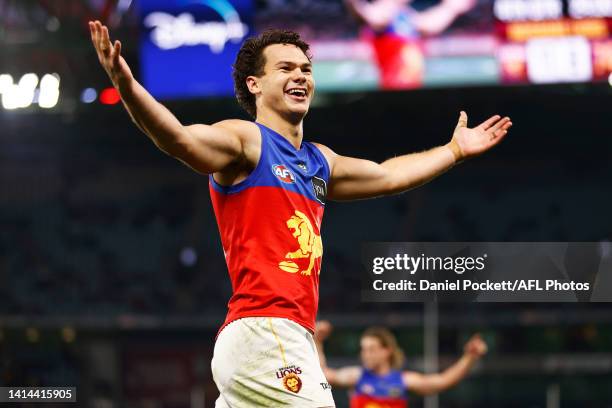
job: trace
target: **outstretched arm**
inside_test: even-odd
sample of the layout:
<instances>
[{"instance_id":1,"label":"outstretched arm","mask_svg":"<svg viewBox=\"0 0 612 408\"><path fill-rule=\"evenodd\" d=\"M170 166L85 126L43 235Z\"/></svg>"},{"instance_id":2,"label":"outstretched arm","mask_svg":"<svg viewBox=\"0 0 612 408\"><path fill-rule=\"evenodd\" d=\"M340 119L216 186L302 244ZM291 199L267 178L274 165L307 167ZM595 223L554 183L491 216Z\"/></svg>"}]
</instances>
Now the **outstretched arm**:
<instances>
[{"instance_id":1,"label":"outstretched arm","mask_svg":"<svg viewBox=\"0 0 612 408\"><path fill-rule=\"evenodd\" d=\"M331 324L327 321L318 321L316 324L316 328L314 337L321 367L328 382L334 387L350 388L354 387L357 383L361 374L361 368L356 366L352 366L335 369L327 366L326 358L324 353L323 342L330 334L333 328Z\"/></svg>"},{"instance_id":2,"label":"outstretched arm","mask_svg":"<svg viewBox=\"0 0 612 408\"><path fill-rule=\"evenodd\" d=\"M207 174L222 170L231 164L242 159L243 151L240 121L222 121L211 126L201 125L183 126L171 112L151 96L135 79L126 61L121 55L121 41L111 42L107 27L96 21L89 23L91 38L99 60L121 97L122 101L132 120L162 151L182 161L196 171Z\"/></svg>"},{"instance_id":3,"label":"outstretched arm","mask_svg":"<svg viewBox=\"0 0 612 408\"><path fill-rule=\"evenodd\" d=\"M364 0L345 0L348 9L357 19L376 31L381 31L387 28L402 6L399 2L395 1L381 0L377 0L373 2L368 2Z\"/></svg>"},{"instance_id":4,"label":"outstretched arm","mask_svg":"<svg viewBox=\"0 0 612 408\"><path fill-rule=\"evenodd\" d=\"M461 15L467 12L475 6L477 0L444 0L439 3L422 11L413 13L413 21L417 29L420 32L426 35L435 35L439 34L445 30Z\"/></svg>"},{"instance_id":5,"label":"outstretched arm","mask_svg":"<svg viewBox=\"0 0 612 408\"><path fill-rule=\"evenodd\" d=\"M411 154L395 157L380 164L370 161L338 155L324 145L318 145L330 163L331 173L328 197L333 200L350 200L368 198L396 194L419 186L442 174L458 162L481 154L495 146L504 138L512 124L507 116L502 118L498 115L493 116L474 128L467 128L467 114L462 111L451 140L448 144L434 148L424 152Z\"/></svg>"},{"instance_id":6,"label":"outstretched arm","mask_svg":"<svg viewBox=\"0 0 612 408\"><path fill-rule=\"evenodd\" d=\"M469 338L471 339L465 344L463 356L451 366L442 372L437 374L423 374L416 372L408 371L402 372L402 378L405 385L409 390L421 395L427 395L439 393L455 385L466 377L472 367L487 351L487 346L478 333Z\"/></svg>"}]
</instances>

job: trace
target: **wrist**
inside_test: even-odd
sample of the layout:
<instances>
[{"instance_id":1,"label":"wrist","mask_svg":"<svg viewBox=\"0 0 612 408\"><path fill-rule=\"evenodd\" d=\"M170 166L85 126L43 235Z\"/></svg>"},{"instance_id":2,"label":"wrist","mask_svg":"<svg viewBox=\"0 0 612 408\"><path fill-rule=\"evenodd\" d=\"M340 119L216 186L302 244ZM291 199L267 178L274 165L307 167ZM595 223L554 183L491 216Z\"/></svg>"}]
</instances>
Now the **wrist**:
<instances>
[{"instance_id":1,"label":"wrist","mask_svg":"<svg viewBox=\"0 0 612 408\"><path fill-rule=\"evenodd\" d=\"M453 138L449 143L446 144L446 146L452 153L454 158L455 164L459 163L465 159L465 157L462 152L461 149L457 143Z\"/></svg>"},{"instance_id":2,"label":"wrist","mask_svg":"<svg viewBox=\"0 0 612 408\"><path fill-rule=\"evenodd\" d=\"M475 355L467 352L463 354L463 358L467 361L469 365L472 365L481 358L479 357L481 356Z\"/></svg>"},{"instance_id":3,"label":"wrist","mask_svg":"<svg viewBox=\"0 0 612 408\"><path fill-rule=\"evenodd\" d=\"M123 99L129 99L134 93L134 82L135 82L133 77L123 77L113 81L113 84Z\"/></svg>"}]
</instances>

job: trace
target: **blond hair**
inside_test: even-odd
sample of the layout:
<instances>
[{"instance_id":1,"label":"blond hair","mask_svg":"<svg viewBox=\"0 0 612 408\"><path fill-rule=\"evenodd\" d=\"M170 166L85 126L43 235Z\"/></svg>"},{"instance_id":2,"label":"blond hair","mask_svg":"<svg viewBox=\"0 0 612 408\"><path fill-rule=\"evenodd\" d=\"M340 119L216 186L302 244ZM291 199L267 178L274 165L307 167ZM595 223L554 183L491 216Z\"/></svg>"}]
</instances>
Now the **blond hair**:
<instances>
[{"instance_id":1,"label":"blond hair","mask_svg":"<svg viewBox=\"0 0 612 408\"><path fill-rule=\"evenodd\" d=\"M404 353L398 345L395 337L391 331L383 327L370 327L363 333L362 337L372 337L377 339L383 347L391 350L390 360L389 362L392 368L398 370L402 368L404 361Z\"/></svg>"}]
</instances>

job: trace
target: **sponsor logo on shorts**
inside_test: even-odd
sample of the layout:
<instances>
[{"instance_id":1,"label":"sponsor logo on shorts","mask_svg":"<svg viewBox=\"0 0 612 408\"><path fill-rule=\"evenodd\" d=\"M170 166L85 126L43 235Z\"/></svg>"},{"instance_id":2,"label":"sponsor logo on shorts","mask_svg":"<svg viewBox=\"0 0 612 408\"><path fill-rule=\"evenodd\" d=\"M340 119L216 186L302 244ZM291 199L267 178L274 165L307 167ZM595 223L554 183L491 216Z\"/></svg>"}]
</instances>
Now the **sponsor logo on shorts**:
<instances>
[{"instance_id":1,"label":"sponsor logo on shorts","mask_svg":"<svg viewBox=\"0 0 612 408\"><path fill-rule=\"evenodd\" d=\"M283 367L277 370L276 375L278 379L283 379L286 375L291 374L302 374L302 370L299 366L292 365L290 366Z\"/></svg>"},{"instance_id":2,"label":"sponsor logo on shorts","mask_svg":"<svg viewBox=\"0 0 612 408\"><path fill-rule=\"evenodd\" d=\"M272 170L275 176L284 183L288 183L289 184L295 183L295 176L285 165L279 164L272 166Z\"/></svg>"},{"instance_id":3,"label":"sponsor logo on shorts","mask_svg":"<svg viewBox=\"0 0 612 408\"><path fill-rule=\"evenodd\" d=\"M286 389L292 392L297 393L301 390L302 384L300 377L295 374L289 374L283 378L283 383Z\"/></svg>"},{"instance_id":4,"label":"sponsor logo on shorts","mask_svg":"<svg viewBox=\"0 0 612 408\"><path fill-rule=\"evenodd\" d=\"M302 369L297 366L293 365L278 369L276 373L277 378L282 379L283 384L286 389L292 392L297 393L301 390L302 386L302 382L298 374L302 374Z\"/></svg>"},{"instance_id":5,"label":"sponsor logo on shorts","mask_svg":"<svg viewBox=\"0 0 612 408\"><path fill-rule=\"evenodd\" d=\"M322 385L323 390L331 390L332 388L332 387L329 383L325 382L320 383L321 387Z\"/></svg>"}]
</instances>

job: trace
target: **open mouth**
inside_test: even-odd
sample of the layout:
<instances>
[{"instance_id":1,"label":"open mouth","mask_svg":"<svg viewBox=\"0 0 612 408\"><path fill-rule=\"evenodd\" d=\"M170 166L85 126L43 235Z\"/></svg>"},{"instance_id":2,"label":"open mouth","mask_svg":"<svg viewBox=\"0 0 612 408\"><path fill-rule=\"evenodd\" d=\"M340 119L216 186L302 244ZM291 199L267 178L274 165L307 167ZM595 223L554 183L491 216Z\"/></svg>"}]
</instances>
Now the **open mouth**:
<instances>
[{"instance_id":1,"label":"open mouth","mask_svg":"<svg viewBox=\"0 0 612 408\"><path fill-rule=\"evenodd\" d=\"M292 88L285 91L285 93L292 99L296 101L305 101L307 98L307 93L306 89L302 88Z\"/></svg>"}]
</instances>

